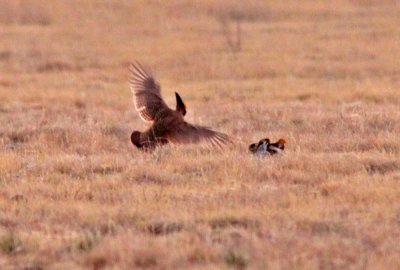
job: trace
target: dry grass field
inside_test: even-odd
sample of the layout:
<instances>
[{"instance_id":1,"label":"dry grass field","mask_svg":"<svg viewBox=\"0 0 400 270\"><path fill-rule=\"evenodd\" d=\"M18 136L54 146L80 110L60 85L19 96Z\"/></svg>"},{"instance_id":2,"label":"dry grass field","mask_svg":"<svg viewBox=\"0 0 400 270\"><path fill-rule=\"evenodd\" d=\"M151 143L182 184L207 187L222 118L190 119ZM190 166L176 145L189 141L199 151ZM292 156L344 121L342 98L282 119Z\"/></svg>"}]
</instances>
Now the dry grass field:
<instances>
[{"instance_id":1,"label":"dry grass field","mask_svg":"<svg viewBox=\"0 0 400 270\"><path fill-rule=\"evenodd\" d=\"M89 0L0 0L0 270L93 269L400 269L400 6L398 1L358 0L318 1L249 1L239 5L237 1ZM130 143L129 136L133 129L145 130L146 126L135 112L128 84L128 65L135 59L151 66L162 87L163 96L170 106L175 106L174 91L178 91L188 105L187 121L210 126L237 138L238 144L221 152L198 146L167 146L149 154L138 151ZM249 144L264 137L289 139L285 155L262 159L251 156L246 149Z\"/></svg>"}]
</instances>

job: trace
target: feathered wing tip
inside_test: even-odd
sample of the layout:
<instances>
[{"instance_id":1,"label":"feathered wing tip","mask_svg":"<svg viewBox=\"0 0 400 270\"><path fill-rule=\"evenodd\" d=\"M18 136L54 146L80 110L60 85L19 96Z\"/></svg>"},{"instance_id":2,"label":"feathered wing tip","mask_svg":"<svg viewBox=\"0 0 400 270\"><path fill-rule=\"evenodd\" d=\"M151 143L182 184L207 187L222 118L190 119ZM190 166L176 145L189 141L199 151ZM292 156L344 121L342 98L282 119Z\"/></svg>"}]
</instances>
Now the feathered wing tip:
<instances>
[{"instance_id":1,"label":"feathered wing tip","mask_svg":"<svg viewBox=\"0 0 400 270\"><path fill-rule=\"evenodd\" d=\"M209 139L212 146L217 148L222 149L227 146L235 144L233 142L233 141L228 135L221 133L217 132L215 136Z\"/></svg>"},{"instance_id":2,"label":"feathered wing tip","mask_svg":"<svg viewBox=\"0 0 400 270\"><path fill-rule=\"evenodd\" d=\"M149 67L142 65L139 61L135 61L131 63L130 64L128 68L130 72L130 83L134 83L138 81L136 80L142 81L153 77L153 75L151 70Z\"/></svg>"},{"instance_id":3,"label":"feathered wing tip","mask_svg":"<svg viewBox=\"0 0 400 270\"><path fill-rule=\"evenodd\" d=\"M143 91L155 94L160 96L160 84L156 81L150 68L141 64L141 63L136 61L130 64L128 68L130 73L129 76L129 83L132 93L136 95L139 92Z\"/></svg>"},{"instance_id":4,"label":"feathered wing tip","mask_svg":"<svg viewBox=\"0 0 400 270\"><path fill-rule=\"evenodd\" d=\"M235 145L235 143L234 139L226 134L219 132L213 131L213 135L204 139L203 142L209 147L215 149L222 150L228 147Z\"/></svg>"},{"instance_id":5,"label":"feathered wing tip","mask_svg":"<svg viewBox=\"0 0 400 270\"><path fill-rule=\"evenodd\" d=\"M172 143L181 144L193 144L198 143L222 149L225 145L233 144L233 140L227 135L223 133L215 131L207 127L201 126L192 125L186 122L181 122L180 124L174 127L169 134L168 138Z\"/></svg>"},{"instance_id":6,"label":"feathered wing tip","mask_svg":"<svg viewBox=\"0 0 400 270\"><path fill-rule=\"evenodd\" d=\"M168 107L163 100L161 96L161 88L158 82L154 78L150 69L144 66L138 62L133 62L129 67L130 74L129 75L129 84L131 91L133 94L133 100L135 108L142 120L146 122L152 122L159 111Z\"/></svg>"}]
</instances>

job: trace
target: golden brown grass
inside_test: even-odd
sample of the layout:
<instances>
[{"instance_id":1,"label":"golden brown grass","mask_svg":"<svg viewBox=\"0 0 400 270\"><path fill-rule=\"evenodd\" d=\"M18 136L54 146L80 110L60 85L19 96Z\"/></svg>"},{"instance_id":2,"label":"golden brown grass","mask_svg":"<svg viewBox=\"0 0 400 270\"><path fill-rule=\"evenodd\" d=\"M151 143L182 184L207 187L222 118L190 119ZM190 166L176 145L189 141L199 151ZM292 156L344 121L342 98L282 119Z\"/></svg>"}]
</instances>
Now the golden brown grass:
<instances>
[{"instance_id":1,"label":"golden brown grass","mask_svg":"<svg viewBox=\"0 0 400 270\"><path fill-rule=\"evenodd\" d=\"M264 4L252 0L247 7L238 6L234 1L100 1L0 1L0 269L230 269L400 269L400 79L399 6L396 1L269 1ZM135 112L127 82L127 64L135 58L152 66L162 85L165 100L174 107L174 91L178 91L188 104L188 121L207 125L237 137L240 143L224 152L213 152L203 148L167 146L150 154L141 153L130 145L129 136L132 130L146 128ZM285 155L261 160L247 154L247 144L266 136L275 139L285 136L289 141ZM234 26L240 22L240 46L232 48L229 39L236 40Z\"/></svg>"}]
</instances>

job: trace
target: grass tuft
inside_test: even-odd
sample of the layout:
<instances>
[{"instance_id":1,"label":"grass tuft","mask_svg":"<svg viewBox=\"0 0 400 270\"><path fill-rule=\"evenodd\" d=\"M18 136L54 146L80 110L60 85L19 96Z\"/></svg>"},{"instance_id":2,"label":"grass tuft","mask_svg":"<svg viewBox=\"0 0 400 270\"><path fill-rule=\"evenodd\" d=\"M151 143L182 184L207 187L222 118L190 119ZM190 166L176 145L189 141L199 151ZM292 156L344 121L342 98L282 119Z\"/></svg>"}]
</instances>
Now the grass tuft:
<instances>
[{"instance_id":1,"label":"grass tuft","mask_svg":"<svg viewBox=\"0 0 400 270\"><path fill-rule=\"evenodd\" d=\"M233 251L229 251L224 257L225 262L228 266L233 268L234 269L242 270L247 268L248 263L244 256L238 253Z\"/></svg>"},{"instance_id":2,"label":"grass tuft","mask_svg":"<svg viewBox=\"0 0 400 270\"><path fill-rule=\"evenodd\" d=\"M0 249L3 253L8 255L16 253L21 250L21 241L13 234L15 233L8 233L0 239Z\"/></svg>"}]
</instances>

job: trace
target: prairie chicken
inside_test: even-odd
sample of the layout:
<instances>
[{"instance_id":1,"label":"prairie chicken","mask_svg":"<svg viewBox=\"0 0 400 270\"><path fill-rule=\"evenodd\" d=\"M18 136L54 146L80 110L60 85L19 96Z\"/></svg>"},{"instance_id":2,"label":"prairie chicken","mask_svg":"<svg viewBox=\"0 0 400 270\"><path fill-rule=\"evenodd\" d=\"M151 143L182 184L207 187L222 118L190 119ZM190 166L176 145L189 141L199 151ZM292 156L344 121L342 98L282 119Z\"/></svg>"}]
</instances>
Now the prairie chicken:
<instances>
[{"instance_id":1,"label":"prairie chicken","mask_svg":"<svg viewBox=\"0 0 400 270\"><path fill-rule=\"evenodd\" d=\"M277 142L273 143L271 143L269 138L265 138L256 143L251 144L249 147L250 152L251 152L260 156L264 156L268 154L273 155L284 152L285 144L287 143L285 139L281 138Z\"/></svg>"},{"instance_id":2,"label":"prairie chicken","mask_svg":"<svg viewBox=\"0 0 400 270\"><path fill-rule=\"evenodd\" d=\"M151 150L158 146L170 143L183 144L204 142L219 147L232 141L229 136L206 127L191 124L185 121L186 107L182 99L179 94L175 91L176 102L176 106L175 110L168 107L161 96L161 89L160 85L152 75L151 71L141 65L137 61L135 64L131 64L129 68L130 72L129 82L133 97L135 108L142 120L151 123L151 127L147 130L143 132L135 131L131 134L131 143L141 150Z\"/></svg>"}]
</instances>

